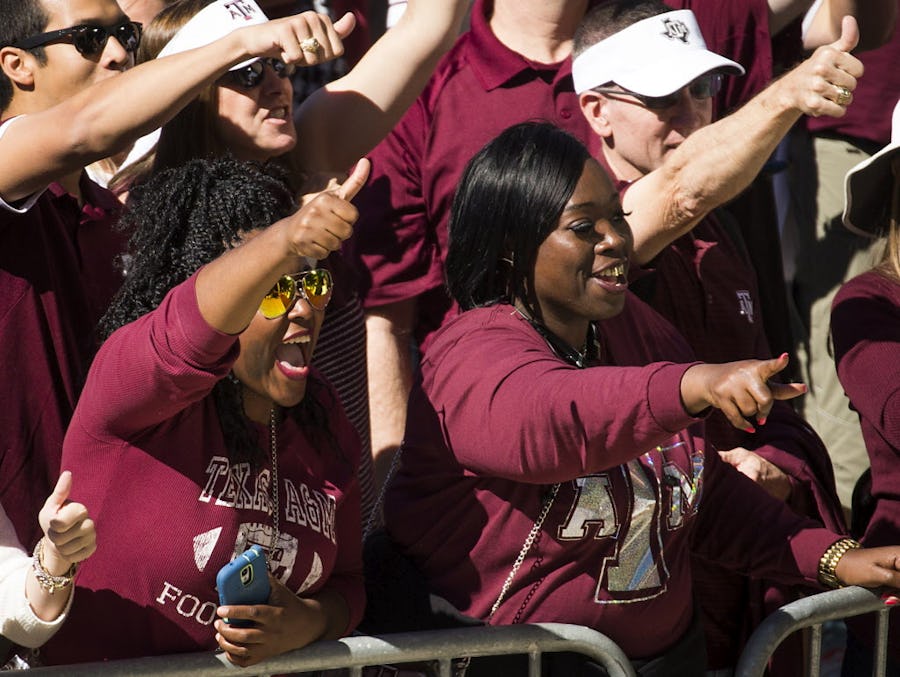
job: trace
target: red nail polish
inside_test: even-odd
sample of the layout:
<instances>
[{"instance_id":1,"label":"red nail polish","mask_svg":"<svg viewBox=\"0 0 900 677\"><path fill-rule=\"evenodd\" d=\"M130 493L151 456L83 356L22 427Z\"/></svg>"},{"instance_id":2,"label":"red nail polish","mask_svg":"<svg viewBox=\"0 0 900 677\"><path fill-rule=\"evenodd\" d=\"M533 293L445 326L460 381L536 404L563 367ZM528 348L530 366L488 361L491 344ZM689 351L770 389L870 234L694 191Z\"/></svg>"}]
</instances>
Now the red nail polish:
<instances>
[{"instance_id":1,"label":"red nail polish","mask_svg":"<svg viewBox=\"0 0 900 677\"><path fill-rule=\"evenodd\" d=\"M784 359L788 357L788 353L786 352L785 352L780 355L779 359Z\"/></svg>"},{"instance_id":2,"label":"red nail polish","mask_svg":"<svg viewBox=\"0 0 900 677\"><path fill-rule=\"evenodd\" d=\"M892 606L897 605L900 601L896 596L890 593L884 593L880 596L885 605Z\"/></svg>"},{"instance_id":3,"label":"red nail polish","mask_svg":"<svg viewBox=\"0 0 900 677\"><path fill-rule=\"evenodd\" d=\"M743 430L746 432L749 433L755 433L756 431L754 427L753 426L749 426Z\"/></svg>"},{"instance_id":4,"label":"red nail polish","mask_svg":"<svg viewBox=\"0 0 900 677\"><path fill-rule=\"evenodd\" d=\"M758 420L758 425L762 426L766 424L767 418L765 417L764 417L756 419Z\"/></svg>"}]
</instances>

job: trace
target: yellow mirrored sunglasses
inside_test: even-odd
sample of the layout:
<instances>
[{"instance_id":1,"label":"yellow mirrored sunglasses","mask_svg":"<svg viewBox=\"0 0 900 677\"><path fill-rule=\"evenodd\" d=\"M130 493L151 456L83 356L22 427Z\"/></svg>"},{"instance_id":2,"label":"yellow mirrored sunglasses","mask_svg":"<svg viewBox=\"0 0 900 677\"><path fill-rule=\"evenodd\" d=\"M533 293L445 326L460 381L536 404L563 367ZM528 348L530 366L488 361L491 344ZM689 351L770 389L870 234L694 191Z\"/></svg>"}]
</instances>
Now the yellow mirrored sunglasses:
<instances>
[{"instance_id":1,"label":"yellow mirrored sunglasses","mask_svg":"<svg viewBox=\"0 0 900 677\"><path fill-rule=\"evenodd\" d=\"M264 317L268 319L276 319L286 314L293 306L297 298L298 294L309 303L314 310L324 310L330 301L333 291L333 282L330 272L326 269L313 269L306 271L283 276L264 297L259 308Z\"/></svg>"}]
</instances>

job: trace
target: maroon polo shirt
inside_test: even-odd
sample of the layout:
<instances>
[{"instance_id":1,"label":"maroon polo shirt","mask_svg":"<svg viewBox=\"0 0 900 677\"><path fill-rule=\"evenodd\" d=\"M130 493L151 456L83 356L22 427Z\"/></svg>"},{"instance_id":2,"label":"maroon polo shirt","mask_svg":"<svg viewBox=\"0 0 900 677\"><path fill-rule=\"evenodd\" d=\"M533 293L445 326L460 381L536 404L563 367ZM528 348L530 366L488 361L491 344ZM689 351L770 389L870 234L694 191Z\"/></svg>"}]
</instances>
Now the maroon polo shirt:
<instances>
[{"instance_id":1,"label":"maroon polo shirt","mask_svg":"<svg viewBox=\"0 0 900 677\"><path fill-rule=\"evenodd\" d=\"M449 209L465 165L484 145L513 124L533 119L545 119L572 133L596 152L599 144L582 115L572 85L570 60L548 65L533 63L500 43L487 24L492 5L489 0L475 0L470 26L440 63L423 92L389 136L371 153L372 175L356 200L361 215L347 250L360 272L365 307L370 308L408 299L418 299L418 323L414 335L425 346L428 337L454 310L444 287L444 262L447 250Z\"/></svg>"},{"instance_id":2,"label":"maroon polo shirt","mask_svg":"<svg viewBox=\"0 0 900 677\"><path fill-rule=\"evenodd\" d=\"M123 250L125 237L112 229L119 212L119 203L113 195L81 175L82 206L58 184L52 184L26 213L19 214L0 207L0 361L3 377L0 398L0 501L15 527L20 541L29 548L41 535L36 517L59 474L63 437L96 346L94 328L122 279L115 267L116 255Z\"/></svg>"}]
</instances>

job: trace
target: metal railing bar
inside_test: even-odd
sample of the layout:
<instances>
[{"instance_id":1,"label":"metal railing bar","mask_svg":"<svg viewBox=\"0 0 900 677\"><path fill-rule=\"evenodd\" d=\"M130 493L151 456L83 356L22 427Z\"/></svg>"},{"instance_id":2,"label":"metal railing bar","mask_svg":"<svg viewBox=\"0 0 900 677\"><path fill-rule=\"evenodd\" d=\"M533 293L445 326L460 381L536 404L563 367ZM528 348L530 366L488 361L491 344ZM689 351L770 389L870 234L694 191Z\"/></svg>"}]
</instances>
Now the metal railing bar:
<instances>
[{"instance_id":1,"label":"metal railing bar","mask_svg":"<svg viewBox=\"0 0 900 677\"><path fill-rule=\"evenodd\" d=\"M145 658L39 668L32 670L34 677L44 674L77 677L101 677L111 675L185 677L234 677L239 673L243 677L389 664L439 660L449 668L452 658L567 651L582 654L602 665L612 677L634 677L633 668L622 650L606 636L586 627L566 624L547 623L509 626L492 626L393 634L377 636L354 636L331 642L319 642L299 650L286 653L249 668L236 668L211 652L149 657Z\"/></svg>"},{"instance_id":2,"label":"metal railing bar","mask_svg":"<svg viewBox=\"0 0 900 677\"><path fill-rule=\"evenodd\" d=\"M826 621L842 619L872 612L885 612L878 617L883 617L885 622L884 638L886 645L887 612L884 603L876 592L860 587L853 586L816 594L796 601L780 608L767 617L751 636L744 648L735 670L736 677L763 677L770 656L787 636L800 629L820 625Z\"/></svg>"},{"instance_id":3,"label":"metal railing bar","mask_svg":"<svg viewBox=\"0 0 900 677\"><path fill-rule=\"evenodd\" d=\"M820 670L822 651L822 624L817 624L812 627L809 636L808 649L809 663L809 669L808 673L809 677L820 677Z\"/></svg>"}]
</instances>

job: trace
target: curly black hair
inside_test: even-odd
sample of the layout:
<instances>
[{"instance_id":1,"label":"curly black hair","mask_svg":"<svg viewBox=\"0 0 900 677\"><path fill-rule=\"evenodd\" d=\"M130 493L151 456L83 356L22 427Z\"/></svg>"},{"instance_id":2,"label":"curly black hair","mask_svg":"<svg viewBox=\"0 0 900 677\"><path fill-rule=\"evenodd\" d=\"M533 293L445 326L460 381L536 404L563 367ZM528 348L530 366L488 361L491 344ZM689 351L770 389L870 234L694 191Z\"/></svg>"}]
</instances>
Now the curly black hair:
<instances>
[{"instance_id":1,"label":"curly black hair","mask_svg":"<svg viewBox=\"0 0 900 677\"><path fill-rule=\"evenodd\" d=\"M171 289L188 278L197 270L234 246L245 232L266 227L296 211L297 206L283 170L272 164L264 165L223 157L214 159L192 160L181 166L158 173L133 189L118 226L132 235L122 261L126 279L100 323L99 334L104 339L120 327L155 309ZM256 437L243 412L242 387L237 379L231 376L218 382L213 391L222 430L232 460L260 464L265 457L265 450L259 449ZM326 386L311 376L307 396L288 413L310 431L317 430L325 436L321 440L340 452L328 426Z\"/></svg>"}]
</instances>

